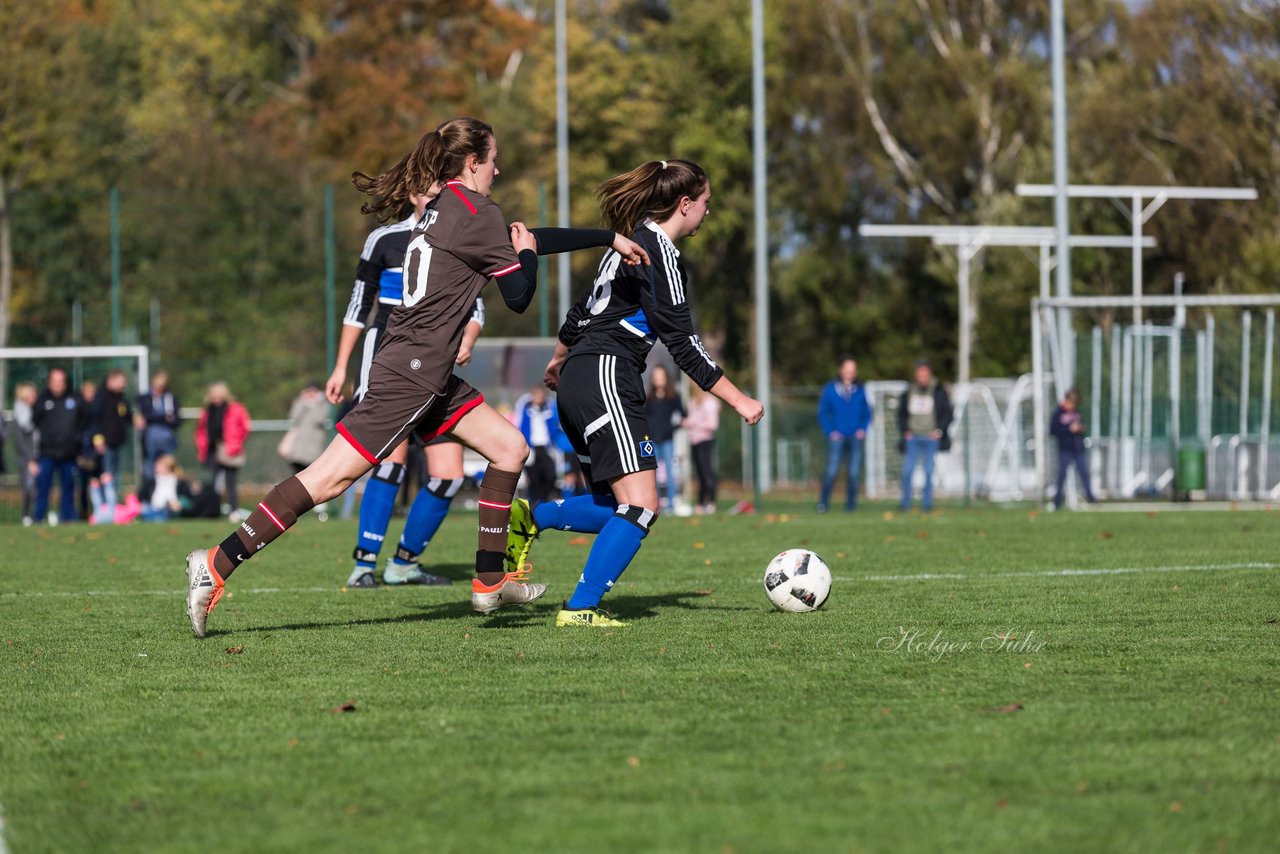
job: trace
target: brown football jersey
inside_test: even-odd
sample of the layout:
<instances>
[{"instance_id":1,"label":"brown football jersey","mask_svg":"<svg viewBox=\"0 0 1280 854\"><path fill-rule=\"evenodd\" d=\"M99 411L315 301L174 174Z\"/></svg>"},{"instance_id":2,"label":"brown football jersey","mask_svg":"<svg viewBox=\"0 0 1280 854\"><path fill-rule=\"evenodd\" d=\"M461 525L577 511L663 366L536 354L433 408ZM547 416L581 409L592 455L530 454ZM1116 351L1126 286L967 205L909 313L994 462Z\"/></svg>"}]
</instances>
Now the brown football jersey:
<instances>
[{"instance_id":1,"label":"brown football jersey","mask_svg":"<svg viewBox=\"0 0 1280 854\"><path fill-rule=\"evenodd\" d=\"M403 270L403 304L392 311L383 342L374 358L374 364L405 377L434 394L443 393L479 292L490 279L510 274L520 269L520 263L512 246L508 227L496 202L469 189L460 181L450 181L424 212L409 244Z\"/></svg>"}]
</instances>

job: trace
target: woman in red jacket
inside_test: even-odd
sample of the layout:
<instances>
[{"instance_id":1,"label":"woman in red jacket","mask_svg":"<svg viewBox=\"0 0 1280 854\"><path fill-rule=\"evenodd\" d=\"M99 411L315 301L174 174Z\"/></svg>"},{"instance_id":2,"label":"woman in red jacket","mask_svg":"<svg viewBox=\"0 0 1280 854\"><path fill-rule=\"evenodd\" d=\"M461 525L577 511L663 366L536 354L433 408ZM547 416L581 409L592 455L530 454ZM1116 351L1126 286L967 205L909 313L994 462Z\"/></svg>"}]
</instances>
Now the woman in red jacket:
<instances>
[{"instance_id":1,"label":"woman in red jacket","mask_svg":"<svg viewBox=\"0 0 1280 854\"><path fill-rule=\"evenodd\" d=\"M200 415L194 436L194 440L199 460L209 471L213 488L222 497L221 512L232 517L233 522L239 522L237 486L238 470L245 465L245 443L251 431L250 417L246 408L232 397L225 382L215 382L208 389L205 406Z\"/></svg>"}]
</instances>

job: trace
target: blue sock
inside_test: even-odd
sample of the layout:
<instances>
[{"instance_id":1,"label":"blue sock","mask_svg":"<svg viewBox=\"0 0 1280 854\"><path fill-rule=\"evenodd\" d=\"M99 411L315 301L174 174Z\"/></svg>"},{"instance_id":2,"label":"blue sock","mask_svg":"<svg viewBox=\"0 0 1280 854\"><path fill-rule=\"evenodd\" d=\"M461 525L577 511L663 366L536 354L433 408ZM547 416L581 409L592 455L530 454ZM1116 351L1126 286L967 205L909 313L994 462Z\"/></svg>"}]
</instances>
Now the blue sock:
<instances>
[{"instance_id":1,"label":"blue sock","mask_svg":"<svg viewBox=\"0 0 1280 854\"><path fill-rule=\"evenodd\" d=\"M600 533L615 513L618 506L613 496L589 494L540 504L533 510L533 516L539 530L557 529L583 533Z\"/></svg>"},{"instance_id":2,"label":"blue sock","mask_svg":"<svg viewBox=\"0 0 1280 854\"><path fill-rule=\"evenodd\" d=\"M565 607L572 610L597 607L604 596L616 583L638 551L655 516L652 511L621 505L600 532L594 543L577 586Z\"/></svg>"},{"instance_id":3,"label":"blue sock","mask_svg":"<svg viewBox=\"0 0 1280 854\"><path fill-rule=\"evenodd\" d=\"M404 477L403 465L391 463L383 463L377 467L367 483L360 506L358 542L354 553L356 574L374 569L393 512L394 504Z\"/></svg>"},{"instance_id":4,"label":"blue sock","mask_svg":"<svg viewBox=\"0 0 1280 854\"><path fill-rule=\"evenodd\" d=\"M453 497L462 485L462 479L452 480L433 479L427 486L421 489L411 506L393 563L402 566L411 566L415 564L419 555L424 551L448 514Z\"/></svg>"}]
</instances>

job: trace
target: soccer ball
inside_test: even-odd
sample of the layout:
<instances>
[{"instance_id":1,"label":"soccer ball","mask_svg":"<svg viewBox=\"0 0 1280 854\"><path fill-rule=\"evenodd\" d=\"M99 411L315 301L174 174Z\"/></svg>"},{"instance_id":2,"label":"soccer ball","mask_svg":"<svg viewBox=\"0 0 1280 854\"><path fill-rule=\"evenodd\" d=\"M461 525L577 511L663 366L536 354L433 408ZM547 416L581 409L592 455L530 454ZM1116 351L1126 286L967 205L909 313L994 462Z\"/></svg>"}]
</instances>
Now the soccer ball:
<instances>
[{"instance_id":1,"label":"soccer ball","mask_svg":"<svg viewBox=\"0 0 1280 854\"><path fill-rule=\"evenodd\" d=\"M814 611L822 606L829 596L832 580L829 568L817 554L803 549L789 549L776 556L767 566L763 581L766 594L773 605L781 611L800 613Z\"/></svg>"}]
</instances>

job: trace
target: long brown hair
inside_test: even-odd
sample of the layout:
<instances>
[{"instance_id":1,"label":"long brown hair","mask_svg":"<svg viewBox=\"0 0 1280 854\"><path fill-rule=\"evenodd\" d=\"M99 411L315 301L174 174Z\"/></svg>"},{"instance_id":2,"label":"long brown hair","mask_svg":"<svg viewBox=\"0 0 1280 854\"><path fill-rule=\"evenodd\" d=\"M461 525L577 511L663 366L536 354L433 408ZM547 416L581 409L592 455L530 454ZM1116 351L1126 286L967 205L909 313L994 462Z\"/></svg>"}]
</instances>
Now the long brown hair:
<instances>
[{"instance_id":1,"label":"long brown hair","mask_svg":"<svg viewBox=\"0 0 1280 854\"><path fill-rule=\"evenodd\" d=\"M457 117L447 121L422 136L413 150L404 156L396 165L374 177L362 172L354 172L351 177L352 184L361 192L374 197L374 201L362 204L361 213L375 214L380 222L393 218L404 218L413 207L410 195L426 195L437 182L454 179L462 174L467 157L473 155L480 162L487 160L493 139L493 131L490 125L478 119L467 117Z\"/></svg>"},{"instance_id":2,"label":"long brown hair","mask_svg":"<svg viewBox=\"0 0 1280 854\"><path fill-rule=\"evenodd\" d=\"M649 161L630 171L606 180L596 190L606 227L624 235L631 235L646 218L662 222L674 214L682 197L697 198L710 182L703 169L695 163L685 160Z\"/></svg>"}]
</instances>

